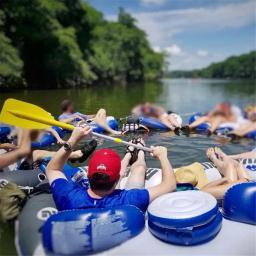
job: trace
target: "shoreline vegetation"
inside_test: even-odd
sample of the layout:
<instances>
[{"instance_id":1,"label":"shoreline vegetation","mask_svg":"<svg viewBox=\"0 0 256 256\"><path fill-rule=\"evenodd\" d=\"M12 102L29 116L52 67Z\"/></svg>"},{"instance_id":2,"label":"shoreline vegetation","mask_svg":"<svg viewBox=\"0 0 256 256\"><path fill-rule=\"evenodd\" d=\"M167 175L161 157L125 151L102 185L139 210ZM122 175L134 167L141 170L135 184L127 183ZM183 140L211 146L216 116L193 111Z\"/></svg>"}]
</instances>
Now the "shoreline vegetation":
<instances>
[{"instance_id":1,"label":"shoreline vegetation","mask_svg":"<svg viewBox=\"0 0 256 256\"><path fill-rule=\"evenodd\" d=\"M0 89L24 88L33 89L64 88L81 87L93 84L109 84L117 82L129 83L156 80L162 77L165 64L165 58L164 53L157 53L151 47L144 31L136 27L136 20L128 13L120 9L116 22L104 19L103 14L82 0L25 0L21 1L13 0L0 2Z\"/></svg>"},{"instance_id":2,"label":"shoreline vegetation","mask_svg":"<svg viewBox=\"0 0 256 256\"><path fill-rule=\"evenodd\" d=\"M205 68L186 71L182 70L170 71L165 74L165 78L207 78L212 79L210 78L223 79L245 79L252 80L256 79L256 51L251 51L250 53L239 55L241 56L232 56L221 62L215 63L210 64L209 66Z\"/></svg>"}]
</instances>

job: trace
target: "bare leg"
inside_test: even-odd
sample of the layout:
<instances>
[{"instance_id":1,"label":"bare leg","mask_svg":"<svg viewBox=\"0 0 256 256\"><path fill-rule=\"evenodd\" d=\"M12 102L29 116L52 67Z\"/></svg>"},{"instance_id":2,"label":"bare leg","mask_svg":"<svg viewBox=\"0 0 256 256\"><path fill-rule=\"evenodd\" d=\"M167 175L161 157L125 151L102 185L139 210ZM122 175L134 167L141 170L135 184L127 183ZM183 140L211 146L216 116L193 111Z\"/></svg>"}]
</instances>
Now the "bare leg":
<instances>
[{"instance_id":1,"label":"bare leg","mask_svg":"<svg viewBox=\"0 0 256 256\"><path fill-rule=\"evenodd\" d=\"M228 156L232 158L233 159L251 158L256 158L256 151L249 151L251 152L247 152L239 154L234 155L230 155Z\"/></svg>"},{"instance_id":2,"label":"bare leg","mask_svg":"<svg viewBox=\"0 0 256 256\"><path fill-rule=\"evenodd\" d=\"M181 126L178 122L175 117L170 114L169 116L168 114L168 118L171 123L174 127L179 127L180 129Z\"/></svg>"},{"instance_id":3,"label":"bare leg","mask_svg":"<svg viewBox=\"0 0 256 256\"><path fill-rule=\"evenodd\" d=\"M242 179L249 180L251 179L248 173L242 164L233 159L229 156L224 153L220 148L216 147L215 148L215 152L224 160L222 161L227 161L231 162L236 170L237 175L238 179Z\"/></svg>"},{"instance_id":4,"label":"bare leg","mask_svg":"<svg viewBox=\"0 0 256 256\"><path fill-rule=\"evenodd\" d=\"M146 165L144 153L143 151L139 151L138 155L138 159L136 162L135 161L131 167L131 172L126 184L126 188L128 189L139 188L139 189L144 188L145 182Z\"/></svg>"},{"instance_id":5,"label":"bare leg","mask_svg":"<svg viewBox=\"0 0 256 256\"><path fill-rule=\"evenodd\" d=\"M34 150L32 153L33 162L40 160L41 160L47 157L51 157L55 156L56 152L44 150ZM81 150L77 150L75 151L74 151L70 154L69 159L77 159L81 157L82 155L82 154Z\"/></svg>"},{"instance_id":6,"label":"bare leg","mask_svg":"<svg viewBox=\"0 0 256 256\"><path fill-rule=\"evenodd\" d=\"M16 162L22 158L27 156L30 155L31 151L31 136L32 132L27 130L23 130L21 134L22 134L22 136L20 140L20 145L18 149L4 154L0 155L0 169L1 169L10 165Z\"/></svg>"},{"instance_id":7,"label":"bare leg","mask_svg":"<svg viewBox=\"0 0 256 256\"><path fill-rule=\"evenodd\" d=\"M199 118L189 125L189 128L193 129L194 128L195 128L199 125L201 124L209 121L209 117L207 116L201 116L203 117L199 117Z\"/></svg>"},{"instance_id":8,"label":"bare leg","mask_svg":"<svg viewBox=\"0 0 256 256\"><path fill-rule=\"evenodd\" d=\"M100 109L97 113L94 119L93 120L106 131L112 134L116 135L120 135L121 133L120 131L116 131L109 127L108 123L107 122L106 110L104 109Z\"/></svg>"},{"instance_id":9,"label":"bare leg","mask_svg":"<svg viewBox=\"0 0 256 256\"><path fill-rule=\"evenodd\" d=\"M166 126L171 130L173 131L175 128L175 127L170 121L168 117L169 116L161 116L160 118L159 116L159 120Z\"/></svg>"},{"instance_id":10,"label":"bare leg","mask_svg":"<svg viewBox=\"0 0 256 256\"><path fill-rule=\"evenodd\" d=\"M239 183L245 182L245 180L238 180L234 182L231 182L226 179L227 178L222 178L222 179L215 181L209 183L200 190L209 193L215 197L217 199L222 199L227 190L232 186Z\"/></svg>"},{"instance_id":11,"label":"bare leg","mask_svg":"<svg viewBox=\"0 0 256 256\"><path fill-rule=\"evenodd\" d=\"M222 175L229 181L233 182L238 180L238 177L237 172L232 159L227 157L223 158L223 160L218 159L213 148L209 148L207 151L207 155L209 158L214 164Z\"/></svg>"},{"instance_id":12,"label":"bare leg","mask_svg":"<svg viewBox=\"0 0 256 256\"><path fill-rule=\"evenodd\" d=\"M247 126L241 129L236 129L230 132L230 134L234 134L238 136L242 137L248 133L256 130L256 122L254 122L247 125Z\"/></svg>"},{"instance_id":13,"label":"bare leg","mask_svg":"<svg viewBox=\"0 0 256 256\"><path fill-rule=\"evenodd\" d=\"M218 128L220 124L224 122L224 118L220 116L221 117L217 116L218 117L214 116L216 117L211 117L209 121L211 125L211 127L209 129L210 132L212 133Z\"/></svg>"}]
</instances>

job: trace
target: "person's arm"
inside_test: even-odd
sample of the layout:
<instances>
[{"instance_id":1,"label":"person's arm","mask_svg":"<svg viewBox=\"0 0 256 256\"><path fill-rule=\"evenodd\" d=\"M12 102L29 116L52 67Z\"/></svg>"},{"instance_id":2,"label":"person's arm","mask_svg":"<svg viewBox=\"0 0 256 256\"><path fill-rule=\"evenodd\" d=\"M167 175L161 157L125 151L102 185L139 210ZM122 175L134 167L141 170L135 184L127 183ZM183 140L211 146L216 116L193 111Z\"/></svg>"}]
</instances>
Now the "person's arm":
<instances>
[{"instance_id":1,"label":"person's arm","mask_svg":"<svg viewBox=\"0 0 256 256\"><path fill-rule=\"evenodd\" d=\"M49 129L45 129L52 134L56 139L58 144L64 144L65 142L59 135L57 131L52 128L47 128Z\"/></svg>"},{"instance_id":2,"label":"person's arm","mask_svg":"<svg viewBox=\"0 0 256 256\"><path fill-rule=\"evenodd\" d=\"M175 191L176 189L176 181L174 173L171 165L168 159L167 154L167 149L164 147L152 147L153 151L152 150L152 155L157 158L160 162L162 171L162 180L160 184L156 186L149 188L148 190L150 198L150 202L154 200L156 198L164 194Z\"/></svg>"},{"instance_id":3,"label":"person's arm","mask_svg":"<svg viewBox=\"0 0 256 256\"><path fill-rule=\"evenodd\" d=\"M0 149L5 149L3 150L9 151L17 149L17 146L13 144L9 143L4 143L0 144Z\"/></svg>"},{"instance_id":4,"label":"person's arm","mask_svg":"<svg viewBox=\"0 0 256 256\"><path fill-rule=\"evenodd\" d=\"M65 175L63 173L63 169L64 165L72 152L72 150L68 151L64 150L63 146L55 155L51 160L47 166L46 171L46 175L48 179L50 184L55 180L59 178L63 178L66 179ZM81 140L86 136L91 133L92 129L88 126L84 126L86 127L76 127L68 141L72 149L80 140Z\"/></svg>"},{"instance_id":5,"label":"person's arm","mask_svg":"<svg viewBox=\"0 0 256 256\"><path fill-rule=\"evenodd\" d=\"M142 114L140 109L141 107L141 105L139 105L135 106L131 111L131 114L136 115L141 115Z\"/></svg>"}]
</instances>

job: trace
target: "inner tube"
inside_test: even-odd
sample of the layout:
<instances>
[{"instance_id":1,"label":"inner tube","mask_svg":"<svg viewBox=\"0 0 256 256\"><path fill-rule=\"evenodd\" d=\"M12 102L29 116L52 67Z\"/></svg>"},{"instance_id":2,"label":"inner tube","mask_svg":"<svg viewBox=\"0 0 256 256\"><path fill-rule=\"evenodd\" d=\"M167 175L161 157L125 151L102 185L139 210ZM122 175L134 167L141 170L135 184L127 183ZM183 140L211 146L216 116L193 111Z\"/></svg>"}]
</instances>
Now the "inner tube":
<instances>
[{"instance_id":1,"label":"inner tube","mask_svg":"<svg viewBox=\"0 0 256 256\"><path fill-rule=\"evenodd\" d=\"M51 146L51 145L56 143L56 139L50 132L46 132L39 141L36 141L32 142L32 148L34 149L38 149L47 147ZM57 127L53 126L55 127L52 127L59 135L62 139L63 135L63 130L61 128Z\"/></svg>"},{"instance_id":2,"label":"inner tube","mask_svg":"<svg viewBox=\"0 0 256 256\"><path fill-rule=\"evenodd\" d=\"M236 123L224 123L220 125L216 130L217 135L225 135L229 132L239 127L238 126ZM195 128L196 131L201 132L207 132L211 126L209 123L202 123ZM203 114L199 112L190 117L189 120L189 124L193 123L195 121L200 117L204 115ZM248 133L244 136L245 138L256 139L256 131L251 131L253 132Z\"/></svg>"},{"instance_id":3,"label":"inner tube","mask_svg":"<svg viewBox=\"0 0 256 256\"><path fill-rule=\"evenodd\" d=\"M19 171L0 171L0 187L7 184L11 182L23 187L27 186L30 187L35 187L41 183L42 182L47 180L46 175L40 171L38 170L21 170Z\"/></svg>"},{"instance_id":4,"label":"inner tube","mask_svg":"<svg viewBox=\"0 0 256 256\"><path fill-rule=\"evenodd\" d=\"M153 235L160 239L170 243L181 245L194 245L206 242L214 238L219 232L221 227L222 217L218 209L217 200L210 194L201 191L197 191L187 191L175 192L163 195L153 201L148 208L148 219L149 229Z\"/></svg>"},{"instance_id":5,"label":"inner tube","mask_svg":"<svg viewBox=\"0 0 256 256\"><path fill-rule=\"evenodd\" d=\"M155 130L164 130L162 131L170 130L170 128L169 128L160 121L154 118L144 116L140 116L139 119L140 124L141 124L145 126L150 129ZM182 124L182 120L181 116L178 115L174 113L170 114L172 115L177 119L178 123Z\"/></svg>"},{"instance_id":6,"label":"inner tube","mask_svg":"<svg viewBox=\"0 0 256 256\"><path fill-rule=\"evenodd\" d=\"M141 124L145 126L150 129L155 130L165 130L163 131L169 130L169 128L161 122L158 120L157 119L143 116L141 116L140 119L140 124Z\"/></svg>"},{"instance_id":7,"label":"inner tube","mask_svg":"<svg viewBox=\"0 0 256 256\"><path fill-rule=\"evenodd\" d=\"M9 127L0 127L0 143L2 143L6 141L7 140L7 136L10 134L11 130L11 128Z\"/></svg>"},{"instance_id":8,"label":"inner tube","mask_svg":"<svg viewBox=\"0 0 256 256\"><path fill-rule=\"evenodd\" d=\"M108 116L107 118L107 122L109 127L114 130L118 130L118 121L112 116ZM89 123L92 128L93 132L100 133L104 133L105 131L104 129L93 121Z\"/></svg>"},{"instance_id":9,"label":"inner tube","mask_svg":"<svg viewBox=\"0 0 256 256\"><path fill-rule=\"evenodd\" d=\"M43 244L47 252L56 255L85 255L98 252L109 249L122 243L142 232L145 224L144 215L139 209L133 206L125 205L124 206L114 207L110 209L95 209L81 210L63 211L51 216L44 225L42 230Z\"/></svg>"},{"instance_id":10,"label":"inner tube","mask_svg":"<svg viewBox=\"0 0 256 256\"><path fill-rule=\"evenodd\" d=\"M65 164L63 168L63 172L68 180L71 181L78 181L78 184L82 180L78 178L79 174L82 175L82 173L79 173L83 171L83 168L81 167L74 167L66 163ZM45 174L46 170L46 168L48 164L51 159L50 157L43 159L39 167L40 171ZM82 182L85 182L84 179Z\"/></svg>"},{"instance_id":11,"label":"inner tube","mask_svg":"<svg viewBox=\"0 0 256 256\"><path fill-rule=\"evenodd\" d=\"M222 212L224 217L233 221L235 221L249 224L256 225L256 216L255 212L256 208L256 182L249 182L245 183L237 184L228 189L224 196L223 201L223 212Z\"/></svg>"},{"instance_id":12,"label":"inner tube","mask_svg":"<svg viewBox=\"0 0 256 256\"><path fill-rule=\"evenodd\" d=\"M37 253L41 246L41 233L40 231L43 224L49 217L57 212L57 210L51 194L44 193L34 196L27 201L18 218L15 224L15 244L18 255L44 255L44 253Z\"/></svg>"}]
</instances>

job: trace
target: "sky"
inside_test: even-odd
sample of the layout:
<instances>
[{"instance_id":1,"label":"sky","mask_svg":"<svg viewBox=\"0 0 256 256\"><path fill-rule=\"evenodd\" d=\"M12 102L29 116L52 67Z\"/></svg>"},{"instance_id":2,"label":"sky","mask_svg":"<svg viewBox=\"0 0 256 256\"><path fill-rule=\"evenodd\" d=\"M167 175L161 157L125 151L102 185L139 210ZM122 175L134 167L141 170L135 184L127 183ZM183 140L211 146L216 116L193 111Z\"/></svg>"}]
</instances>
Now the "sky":
<instances>
[{"instance_id":1,"label":"sky","mask_svg":"<svg viewBox=\"0 0 256 256\"><path fill-rule=\"evenodd\" d=\"M252 0L86 0L98 10L104 13L106 19L111 20L116 20L119 8L122 7L136 18L138 27L142 28L147 34L151 46L157 51L164 51L168 53L169 70L188 70L206 67L211 63L221 61L232 55L239 55L256 49L256 1Z\"/></svg>"}]
</instances>

